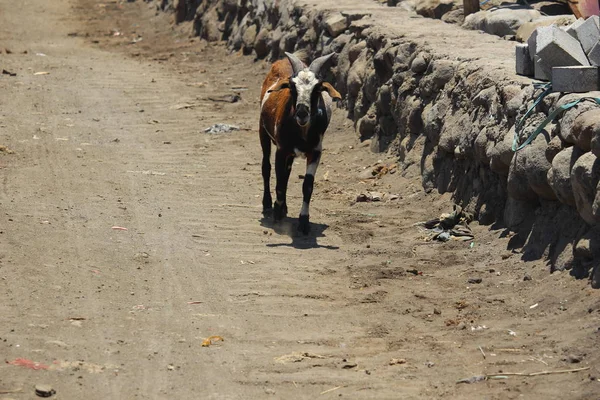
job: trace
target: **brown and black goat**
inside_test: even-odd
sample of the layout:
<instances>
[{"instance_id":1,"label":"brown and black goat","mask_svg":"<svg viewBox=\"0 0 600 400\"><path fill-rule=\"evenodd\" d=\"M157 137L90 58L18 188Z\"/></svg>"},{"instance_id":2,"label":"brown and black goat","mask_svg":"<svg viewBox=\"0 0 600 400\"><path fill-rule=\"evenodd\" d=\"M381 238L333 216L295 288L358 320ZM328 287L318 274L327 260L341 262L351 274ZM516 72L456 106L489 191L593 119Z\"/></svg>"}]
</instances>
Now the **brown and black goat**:
<instances>
[{"instance_id":1,"label":"brown and black goat","mask_svg":"<svg viewBox=\"0 0 600 400\"><path fill-rule=\"evenodd\" d=\"M262 165L262 175L264 183L263 206L263 213L267 214L272 211L276 222L287 216L286 194L288 182L294 158L298 156L306 157L307 162L303 185L303 204L300 212L298 230L305 234L310 231L309 216L309 206L312 195L315 175L321 157L323 137L330 121L332 100L341 100L341 95L328 83L323 81L320 76L320 70L334 53L320 57L307 66L295 54L285 53L286 58L274 63L262 86L261 97L261 109L259 127L260 140L263 154ZM270 158L272 142L276 147L275 161L276 183L276 200L273 207L270 189L270 181L271 169Z\"/></svg>"}]
</instances>

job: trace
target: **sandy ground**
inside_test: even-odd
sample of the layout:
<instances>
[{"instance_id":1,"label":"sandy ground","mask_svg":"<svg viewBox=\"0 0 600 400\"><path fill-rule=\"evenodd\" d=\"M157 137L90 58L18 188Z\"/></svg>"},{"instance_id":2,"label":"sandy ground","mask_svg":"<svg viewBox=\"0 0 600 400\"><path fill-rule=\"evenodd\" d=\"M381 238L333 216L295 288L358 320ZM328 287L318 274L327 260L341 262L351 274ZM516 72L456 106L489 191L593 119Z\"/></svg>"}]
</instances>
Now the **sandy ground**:
<instances>
[{"instance_id":1,"label":"sandy ground","mask_svg":"<svg viewBox=\"0 0 600 400\"><path fill-rule=\"evenodd\" d=\"M261 216L260 150L257 134L259 86L269 65L189 37L190 25L171 26L169 14L157 15L147 4L65 0L0 0L0 68L17 74L0 76L0 154L0 399L35 399L34 385L49 384L60 399L313 399L317 398L384 399L509 399L597 399L599 391L600 293L565 273L549 274L545 261L523 263L518 249L511 250L510 231L471 224L476 239L472 242L436 243L414 224L453 210L450 196L424 192L414 171L387 173L376 179L365 179L365 168L395 163L389 156L369 153L357 139L342 110L337 110L327 137L311 210L313 233L307 237L295 235L294 217L275 227ZM479 375L586 369L582 371L457 384L457 380ZM296 163L290 182L290 216L300 211L302 161ZM398 199L356 204L357 195L368 191L396 194ZM203 133L213 123L235 124L243 130L222 134ZM215 334L225 339L203 348L202 341ZM242 100L234 103L217 101L239 92Z\"/></svg>"}]
</instances>

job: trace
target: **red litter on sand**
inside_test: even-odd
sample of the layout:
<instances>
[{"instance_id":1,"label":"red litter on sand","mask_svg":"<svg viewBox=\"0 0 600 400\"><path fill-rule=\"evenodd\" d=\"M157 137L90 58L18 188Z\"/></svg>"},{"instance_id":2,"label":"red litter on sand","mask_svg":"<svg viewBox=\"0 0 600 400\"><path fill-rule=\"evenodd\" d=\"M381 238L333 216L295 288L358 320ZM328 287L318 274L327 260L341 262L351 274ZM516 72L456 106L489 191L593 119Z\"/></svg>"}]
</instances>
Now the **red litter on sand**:
<instances>
[{"instance_id":1,"label":"red litter on sand","mask_svg":"<svg viewBox=\"0 0 600 400\"><path fill-rule=\"evenodd\" d=\"M30 369L37 370L46 370L50 367L44 364L23 358L18 358L12 361L7 361L8 364L25 367Z\"/></svg>"}]
</instances>

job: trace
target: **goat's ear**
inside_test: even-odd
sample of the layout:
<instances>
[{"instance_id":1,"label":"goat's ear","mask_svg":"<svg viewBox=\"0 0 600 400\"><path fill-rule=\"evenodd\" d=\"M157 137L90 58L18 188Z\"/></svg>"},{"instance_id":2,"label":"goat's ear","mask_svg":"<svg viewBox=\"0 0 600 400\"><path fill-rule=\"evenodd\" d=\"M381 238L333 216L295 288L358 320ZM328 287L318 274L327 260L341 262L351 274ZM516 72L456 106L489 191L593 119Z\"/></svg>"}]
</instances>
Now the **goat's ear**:
<instances>
[{"instance_id":1,"label":"goat's ear","mask_svg":"<svg viewBox=\"0 0 600 400\"><path fill-rule=\"evenodd\" d=\"M266 92L268 93L275 92L279 91L283 89L289 89L290 87L290 85L289 81L285 81L285 80L277 84L271 89Z\"/></svg>"},{"instance_id":2,"label":"goat's ear","mask_svg":"<svg viewBox=\"0 0 600 400\"><path fill-rule=\"evenodd\" d=\"M327 82L323 82L321 85L322 89L320 90L324 91L328 92L328 93L333 100L341 101L342 99L341 95L332 85Z\"/></svg>"}]
</instances>

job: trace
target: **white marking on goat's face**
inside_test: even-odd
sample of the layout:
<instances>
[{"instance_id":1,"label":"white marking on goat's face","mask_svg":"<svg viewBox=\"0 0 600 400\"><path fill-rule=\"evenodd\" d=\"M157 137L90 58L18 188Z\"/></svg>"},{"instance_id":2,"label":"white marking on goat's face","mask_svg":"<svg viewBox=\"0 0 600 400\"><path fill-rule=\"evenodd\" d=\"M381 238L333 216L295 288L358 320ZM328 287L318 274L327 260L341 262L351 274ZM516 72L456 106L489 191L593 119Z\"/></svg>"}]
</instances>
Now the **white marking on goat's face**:
<instances>
[{"instance_id":1,"label":"white marking on goat's face","mask_svg":"<svg viewBox=\"0 0 600 400\"><path fill-rule=\"evenodd\" d=\"M311 106L311 99L314 88L318 85L319 81L313 72L307 69L304 69L291 79L296 89L297 96L296 105L296 115L295 115L297 123L302 127L306 126L310 122Z\"/></svg>"}]
</instances>

